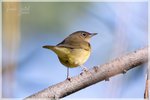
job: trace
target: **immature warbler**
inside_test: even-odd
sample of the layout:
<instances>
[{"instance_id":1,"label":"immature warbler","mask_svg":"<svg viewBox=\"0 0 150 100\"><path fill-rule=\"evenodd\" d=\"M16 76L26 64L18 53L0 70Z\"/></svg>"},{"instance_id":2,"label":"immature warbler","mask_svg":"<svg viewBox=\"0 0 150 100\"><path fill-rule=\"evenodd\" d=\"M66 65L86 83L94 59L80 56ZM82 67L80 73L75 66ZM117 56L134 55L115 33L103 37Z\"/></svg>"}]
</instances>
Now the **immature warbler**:
<instances>
[{"instance_id":1,"label":"immature warbler","mask_svg":"<svg viewBox=\"0 0 150 100\"><path fill-rule=\"evenodd\" d=\"M81 66L85 71L86 69L87 68L83 66L83 65L89 57L91 52L91 47L89 42L90 42L91 37L97 34L98 33L91 33L84 31L77 31L71 34L60 43L55 46L47 45L43 46L43 48L46 48L51 50L54 51L57 55L61 63L67 67L67 79L71 79L69 77L69 68L73 68L79 66Z\"/></svg>"}]
</instances>

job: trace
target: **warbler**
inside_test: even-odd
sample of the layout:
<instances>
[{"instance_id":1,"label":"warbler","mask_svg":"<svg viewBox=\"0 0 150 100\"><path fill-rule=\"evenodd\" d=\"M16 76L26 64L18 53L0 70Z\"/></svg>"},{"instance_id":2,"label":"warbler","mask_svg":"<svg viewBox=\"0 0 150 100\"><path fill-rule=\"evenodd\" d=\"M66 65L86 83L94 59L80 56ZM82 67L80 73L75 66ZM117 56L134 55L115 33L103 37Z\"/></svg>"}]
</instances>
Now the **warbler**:
<instances>
[{"instance_id":1,"label":"warbler","mask_svg":"<svg viewBox=\"0 0 150 100\"><path fill-rule=\"evenodd\" d=\"M69 68L74 68L80 66L84 69L82 70L87 70L87 68L82 65L86 62L89 57L91 52L91 48L90 41L91 37L92 37L98 33L91 33L84 31L77 31L71 34L61 42L55 46L47 45L43 46L43 48L46 48L51 50L56 53L58 57L60 62L65 66L67 67L67 79L71 78L69 76Z\"/></svg>"}]
</instances>

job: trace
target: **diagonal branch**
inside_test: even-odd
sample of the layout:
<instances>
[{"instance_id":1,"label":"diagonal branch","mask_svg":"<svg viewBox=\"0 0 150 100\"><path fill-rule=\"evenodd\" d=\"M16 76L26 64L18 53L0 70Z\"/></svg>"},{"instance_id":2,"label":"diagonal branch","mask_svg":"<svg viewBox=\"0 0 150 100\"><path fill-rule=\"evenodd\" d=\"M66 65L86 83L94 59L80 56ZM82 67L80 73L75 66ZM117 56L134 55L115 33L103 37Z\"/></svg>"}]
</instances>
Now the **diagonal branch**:
<instances>
[{"instance_id":1,"label":"diagonal branch","mask_svg":"<svg viewBox=\"0 0 150 100\"><path fill-rule=\"evenodd\" d=\"M135 67L138 67L138 65L142 64L148 61L148 47L146 47L146 48L138 50L128 54L121 57L119 57L105 64L96 66L89 70L89 71L81 73L80 75L73 77L72 77L70 81L68 80L66 80L57 84L51 86L41 91L30 96L24 99L37 98L47 98L52 99L61 98L71 94L87 87L101 81L108 79L108 78L113 76L119 74L123 73Z\"/></svg>"}]
</instances>

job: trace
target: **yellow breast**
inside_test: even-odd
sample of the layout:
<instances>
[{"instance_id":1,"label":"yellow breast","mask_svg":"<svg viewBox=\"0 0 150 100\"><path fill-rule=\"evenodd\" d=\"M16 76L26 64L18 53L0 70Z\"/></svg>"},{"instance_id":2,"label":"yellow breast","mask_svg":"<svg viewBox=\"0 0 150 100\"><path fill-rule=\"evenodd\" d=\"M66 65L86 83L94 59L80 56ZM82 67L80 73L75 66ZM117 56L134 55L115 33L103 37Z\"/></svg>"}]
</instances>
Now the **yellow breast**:
<instances>
[{"instance_id":1,"label":"yellow breast","mask_svg":"<svg viewBox=\"0 0 150 100\"><path fill-rule=\"evenodd\" d=\"M74 68L72 67L76 67L85 63L88 58L89 58L91 50L90 52L90 50L80 49L73 49L62 47L56 47L55 50L56 51L52 50L57 54L59 59L61 63L67 67Z\"/></svg>"}]
</instances>

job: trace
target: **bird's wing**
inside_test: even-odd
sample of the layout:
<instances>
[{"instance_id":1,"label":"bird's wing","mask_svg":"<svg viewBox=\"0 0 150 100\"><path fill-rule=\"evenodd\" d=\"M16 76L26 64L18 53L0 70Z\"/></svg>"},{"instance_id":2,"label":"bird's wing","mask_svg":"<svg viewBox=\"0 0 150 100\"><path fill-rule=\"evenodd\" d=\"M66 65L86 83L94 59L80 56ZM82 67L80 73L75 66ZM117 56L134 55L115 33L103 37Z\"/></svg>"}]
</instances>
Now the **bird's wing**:
<instances>
[{"instance_id":1,"label":"bird's wing","mask_svg":"<svg viewBox=\"0 0 150 100\"><path fill-rule=\"evenodd\" d=\"M63 40L62 42L56 45L57 46L59 46L73 49L81 49L90 50L91 49L90 44L91 43L86 42L82 42L82 44L79 40L78 42L74 41L69 41Z\"/></svg>"}]
</instances>

